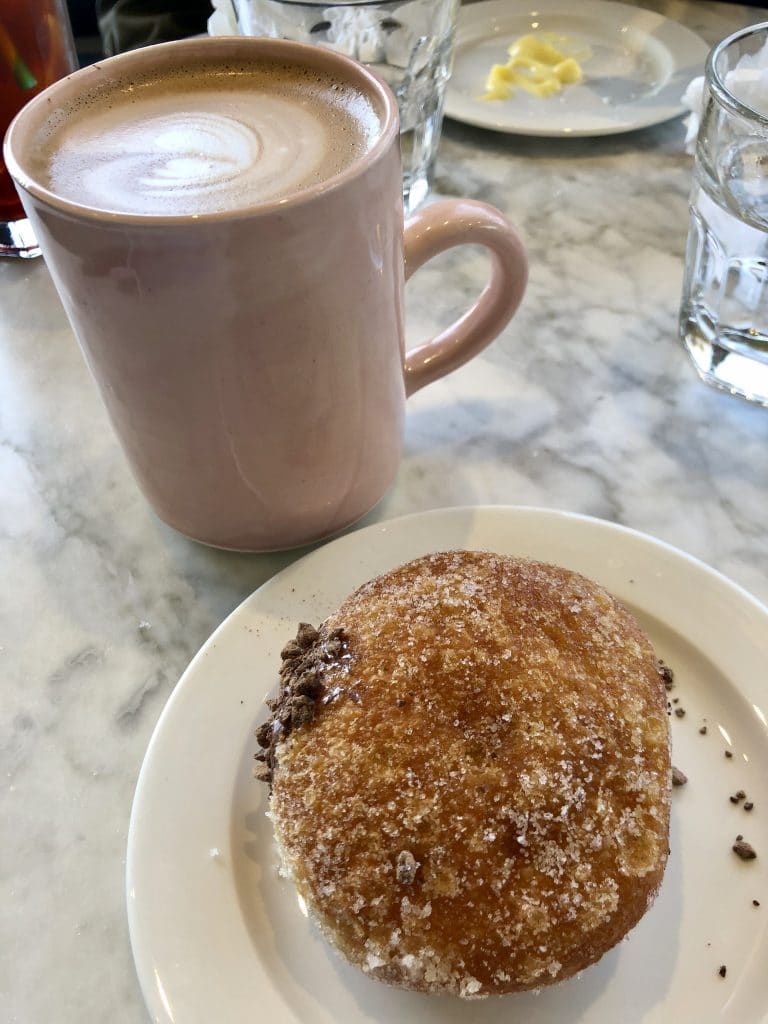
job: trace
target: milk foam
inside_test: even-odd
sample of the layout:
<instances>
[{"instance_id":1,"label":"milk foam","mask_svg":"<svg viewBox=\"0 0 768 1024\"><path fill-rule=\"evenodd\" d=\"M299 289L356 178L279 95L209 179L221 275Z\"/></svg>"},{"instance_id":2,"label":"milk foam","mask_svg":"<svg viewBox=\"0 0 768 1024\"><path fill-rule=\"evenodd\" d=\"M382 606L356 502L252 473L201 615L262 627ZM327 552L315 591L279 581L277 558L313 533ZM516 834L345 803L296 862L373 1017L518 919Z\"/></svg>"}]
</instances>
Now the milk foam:
<instances>
[{"instance_id":1,"label":"milk foam","mask_svg":"<svg viewBox=\"0 0 768 1024\"><path fill-rule=\"evenodd\" d=\"M86 99L59 121L40 154L47 186L62 197L100 209L134 214L185 215L240 209L294 193L336 175L370 147L380 131L379 119L367 98L322 76L254 73L205 77L198 68L195 76L177 74L169 80L134 84Z\"/></svg>"}]
</instances>

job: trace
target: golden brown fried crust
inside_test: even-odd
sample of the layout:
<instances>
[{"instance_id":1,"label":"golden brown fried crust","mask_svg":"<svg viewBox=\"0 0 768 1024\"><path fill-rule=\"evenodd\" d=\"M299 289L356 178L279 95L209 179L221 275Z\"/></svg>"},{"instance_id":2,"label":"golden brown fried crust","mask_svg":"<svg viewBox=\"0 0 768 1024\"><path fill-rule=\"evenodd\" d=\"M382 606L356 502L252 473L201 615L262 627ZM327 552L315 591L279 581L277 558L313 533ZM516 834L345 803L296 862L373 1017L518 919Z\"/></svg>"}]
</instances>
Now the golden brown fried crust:
<instances>
[{"instance_id":1,"label":"golden brown fried crust","mask_svg":"<svg viewBox=\"0 0 768 1024\"><path fill-rule=\"evenodd\" d=\"M350 961L378 979L408 988L476 996L535 988L566 978L597 960L638 922L658 891L667 857L671 765L665 692L652 646L632 616L600 586L563 568L483 553L458 551L423 557L375 579L355 592L324 625L321 634L342 627L346 640L344 653L325 668L323 696L316 702L314 719L278 744L270 811L284 864L324 933Z\"/></svg>"}]
</instances>

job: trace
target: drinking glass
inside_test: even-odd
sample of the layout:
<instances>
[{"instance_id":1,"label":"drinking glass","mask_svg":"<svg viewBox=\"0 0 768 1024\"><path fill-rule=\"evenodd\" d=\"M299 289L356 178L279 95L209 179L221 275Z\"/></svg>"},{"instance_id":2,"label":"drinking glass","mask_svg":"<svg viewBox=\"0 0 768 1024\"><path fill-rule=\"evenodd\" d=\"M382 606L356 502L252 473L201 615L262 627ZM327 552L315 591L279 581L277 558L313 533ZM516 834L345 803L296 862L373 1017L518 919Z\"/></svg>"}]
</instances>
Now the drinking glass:
<instances>
[{"instance_id":1,"label":"drinking glass","mask_svg":"<svg viewBox=\"0 0 768 1024\"><path fill-rule=\"evenodd\" d=\"M63 0L2 0L0 7L0 139L4 134L15 114L37 93L76 68L76 57L67 12ZM40 250L0 153L0 255L27 257L39 256Z\"/></svg>"},{"instance_id":2,"label":"drinking glass","mask_svg":"<svg viewBox=\"0 0 768 1024\"><path fill-rule=\"evenodd\" d=\"M768 113L759 113L745 101L757 67L767 67L768 22L747 28L725 39L711 51L706 65L703 113L697 143L693 184L689 202L690 222L680 320L680 335L700 376L708 383L768 406Z\"/></svg>"},{"instance_id":3,"label":"drinking glass","mask_svg":"<svg viewBox=\"0 0 768 1024\"><path fill-rule=\"evenodd\" d=\"M428 193L440 138L445 91L451 70L459 0L255 0L234 0L239 29L242 34L284 38L333 48L366 64L383 78L395 94L399 108L403 173L403 194L406 213L411 213L424 199Z\"/></svg>"}]
</instances>

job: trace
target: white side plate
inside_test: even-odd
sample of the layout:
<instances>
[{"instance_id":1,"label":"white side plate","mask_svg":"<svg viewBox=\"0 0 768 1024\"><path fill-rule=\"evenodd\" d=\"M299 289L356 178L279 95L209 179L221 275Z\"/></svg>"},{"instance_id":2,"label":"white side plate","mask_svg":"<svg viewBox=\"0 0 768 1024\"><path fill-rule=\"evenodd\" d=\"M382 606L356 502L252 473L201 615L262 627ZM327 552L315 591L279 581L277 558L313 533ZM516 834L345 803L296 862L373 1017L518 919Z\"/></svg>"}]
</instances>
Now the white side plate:
<instances>
[{"instance_id":1,"label":"white side plate","mask_svg":"<svg viewBox=\"0 0 768 1024\"><path fill-rule=\"evenodd\" d=\"M245 601L215 632L185 672L160 718L140 774L130 825L127 868L128 917L136 967L152 1020L166 1024L299 1024L566 1024L705 1024L716 1021L749 1024L768 1021L768 680L768 611L747 593L701 563L647 536L591 518L528 508L487 507L428 512L368 527L323 546L283 571ZM453 548L483 549L555 562L601 582L639 617L661 657L676 670L675 696L686 715L672 718L674 761L689 776L689 785L674 792L671 854L661 894L629 938L581 976L541 992L470 1003L390 989L345 965L302 916L291 885L278 878L263 785L253 780L254 728L265 716L263 698L276 682L280 649L302 619L317 624L363 581L423 553ZM739 832L758 850L758 860L741 863L730 849ZM751 814L728 801L740 788L756 803ZM717 975L720 964L727 964L727 978Z\"/></svg>"},{"instance_id":2,"label":"white side plate","mask_svg":"<svg viewBox=\"0 0 768 1024\"><path fill-rule=\"evenodd\" d=\"M454 66L446 97L445 114L459 121L504 132L541 136L589 136L619 133L667 121L685 111L680 100L690 80L702 73L709 46L689 29L654 12L606 0L579 0L579 4L560 0L540 0L524 6L505 0L487 0L460 8ZM559 93L543 100L518 89L509 100L480 101L491 65L507 61L507 48L516 38L534 32L552 32L569 38L578 48L588 47L592 54L583 64L583 83L566 87Z\"/></svg>"}]
</instances>

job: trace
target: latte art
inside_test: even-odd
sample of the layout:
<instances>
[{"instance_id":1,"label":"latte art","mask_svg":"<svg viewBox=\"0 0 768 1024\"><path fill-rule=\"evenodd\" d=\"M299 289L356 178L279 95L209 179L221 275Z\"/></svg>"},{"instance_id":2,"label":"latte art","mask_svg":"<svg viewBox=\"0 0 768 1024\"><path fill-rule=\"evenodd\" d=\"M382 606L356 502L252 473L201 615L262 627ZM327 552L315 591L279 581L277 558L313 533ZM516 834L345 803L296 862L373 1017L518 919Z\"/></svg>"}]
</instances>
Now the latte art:
<instances>
[{"instance_id":1,"label":"latte art","mask_svg":"<svg viewBox=\"0 0 768 1024\"><path fill-rule=\"evenodd\" d=\"M171 114L152 119L130 138L127 152L114 154L113 177L119 178L135 172L137 188L144 196L162 198L178 190L210 192L244 175L259 164L264 149L258 132L234 119L219 115L200 112L192 115Z\"/></svg>"},{"instance_id":2,"label":"latte art","mask_svg":"<svg viewBox=\"0 0 768 1024\"><path fill-rule=\"evenodd\" d=\"M93 121L58 150L51 162L50 178L54 190L63 191L77 168L79 201L100 208L111 206L124 212L154 214L185 214L213 211L263 201L298 190L318 177L329 144L324 127L315 116L278 97L260 97L249 113L251 124L228 115L202 109L203 97L197 97L198 108L194 113L166 112L151 114L126 130L110 134L102 133Z\"/></svg>"},{"instance_id":3,"label":"latte art","mask_svg":"<svg viewBox=\"0 0 768 1024\"><path fill-rule=\"evenodd\" d=\"M134 84L87 102L60 124L40 151L49 188L59 195L98 209L134 214L180 216L240 209L292 194L336 175L370 147L380 125L372 108L359 96L346 96L343 88L320 75L302 79L290 73L259 69L220 80L208 78L198 70L185 76L179 72L169 81Z\"/></svg>"}]
</instances>

